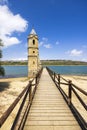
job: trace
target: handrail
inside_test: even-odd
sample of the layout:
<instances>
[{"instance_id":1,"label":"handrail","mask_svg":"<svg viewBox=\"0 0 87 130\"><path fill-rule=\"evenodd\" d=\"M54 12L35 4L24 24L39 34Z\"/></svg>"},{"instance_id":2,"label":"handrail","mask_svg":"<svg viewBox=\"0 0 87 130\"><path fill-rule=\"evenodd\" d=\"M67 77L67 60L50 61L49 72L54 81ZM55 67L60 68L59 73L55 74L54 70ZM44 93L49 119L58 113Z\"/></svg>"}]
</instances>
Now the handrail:
<instances>
[{"instance_id":1,"label":"handrail","mask_svg":"<svg viewBox=\"0 0 87 130\"><path fill-rule=\"evenodd\" d=\"M28 102L28 106L26 107L29 107L29 109L32 103L33 98L38 84L40 79L40 78L43 68L41 68L41 70L36 74L35 78L32 79L34 80L29 81L29 83L24 89L18 96L10 106L4 113L1 117L0 120L0 127L2 127L2 126L9 116L13 110L22 98L23 98L23 100L20 107L15 119L14 124L13 122L12 130L14 130L15 126L17 123L18 119L20 115L20 113L22 110L25 103L26 98L28 97L29 101ZM32 91L32 86L35 85L33 92ZM35 79L35 84L32 85L32 84Z\"/></svg>"},{"instance_id":2,"label":"handrail","mask_svg":"<svg viewBox=\"0 0 87 130\"><path fill-rule=\"evenodd\" d=\"M72 84L74 87L75 88L85 95L87 96L87 92L78 87L74 84L72 82Z\"/></svg>"},{"instance_id":3,"label":"handrail","mask_svg":"<svg viewBox=\"0 0 87 130\"><path fill-rule=\"evenodd\" d=\"M74 105L72 101L72 96L73 98L72 91L74 93L76 97L79 101L85 110L87 111L87 105L83 100L79 94L78 94L76 90L77 90L84 95L87 96L87 92L83 90L74 84L73 84L71 80L69 80L69 81L64 78L58 74L54 72L50 69L47 67L46 67L48 71L50 76L51 76L52 79L55 83L57 87L60 91L68 105L76 118L82 129L83 130L87 130L87 124L86 120L85 120L77 109L75 105ZM61 84L67 85L68 87L68 96L66 93L61 87Z\"/></svg>"},{"instance_id":4,"label":"handrail","mask_svg":"<svg viewBox=\"0 0 87 130\"><path fill-rule=\"evenodd\" d=\"M1 127L10 114L13 110L14 108L20 100L22 96L23 96L25 92L28 88L29 85L27 85L27 86L19 95L15 100L10 106L4 113L1 117L0 120L0 127Z\"/></svg>"}]
</instances>

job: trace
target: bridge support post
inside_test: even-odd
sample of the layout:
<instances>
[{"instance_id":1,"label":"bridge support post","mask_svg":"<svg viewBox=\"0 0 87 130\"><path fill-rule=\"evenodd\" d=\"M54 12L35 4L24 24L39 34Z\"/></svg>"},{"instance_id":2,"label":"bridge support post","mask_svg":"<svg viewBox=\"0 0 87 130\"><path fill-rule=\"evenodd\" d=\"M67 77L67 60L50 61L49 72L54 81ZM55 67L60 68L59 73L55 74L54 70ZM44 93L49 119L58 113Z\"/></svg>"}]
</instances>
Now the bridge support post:
<instances>
[{"instance_id":1,"label":"bridge support post","mask_svg":"<svg viewBox=\"0 0 87 130\"><path fill-rule=\"evenodd\" d=\"M72 95L71 89L72 91L72 81L70 79L69 81L68 84L69 82L68 91L68 104L70 107Z\"/></svg>"},{"instance_id":2,"label":"bridge support post","mask_svg":"<svg viewBox=\"0 0 87 130\"><path fill-rule=\"evenodd\" d=\"M54 83L55 81L55 71L54 73Z\"/></svg>"},{"instance_id":3,"label":"bridge support post","mask_svg":"<svg viewBox=\"0 0 87 130\"><path fill-rule=\"evenodd\" d=\"M30 84L29 93L29 101L31 105L32 99L32 82L30 80Z\"/></svg>"},{"instance_id":4,"label":"bridge support post","mask_svg":"<svg viewBox=\"0 0 87 130\"><path fill-rule=\"evenodd\" d=\"M58 74L58 84L60 88L60 74Z\"/></svg>"},{"instance_id":5,"label":"bridge support post","mask_svg":"<svg viewBox=\"0 0 87 130\"><path fill-rule=\"evenodd\" d=\"M38 81L38 75L36 75L35 82L35 92L36 92Z\"/></svg>"}]
</instances>

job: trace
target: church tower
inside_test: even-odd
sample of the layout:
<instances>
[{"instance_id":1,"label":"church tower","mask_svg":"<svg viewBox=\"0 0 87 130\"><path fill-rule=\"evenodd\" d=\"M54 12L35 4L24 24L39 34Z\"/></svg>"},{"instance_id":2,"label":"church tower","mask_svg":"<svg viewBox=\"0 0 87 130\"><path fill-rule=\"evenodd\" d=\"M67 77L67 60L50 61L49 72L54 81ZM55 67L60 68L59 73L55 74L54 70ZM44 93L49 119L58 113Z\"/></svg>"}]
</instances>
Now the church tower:
<instances>
[{"instance_id":1,"label":"church tower","mask_svg":"<svg viewBox=\"0 0 87 130\"><path fill-rule=\"evenodd\" d=\"M28 37L28 77L34 76L37 72L38 71L39 61L39 56L38 43L38 37L34 29L32 29Z\"/></svg>"}]
</instances>

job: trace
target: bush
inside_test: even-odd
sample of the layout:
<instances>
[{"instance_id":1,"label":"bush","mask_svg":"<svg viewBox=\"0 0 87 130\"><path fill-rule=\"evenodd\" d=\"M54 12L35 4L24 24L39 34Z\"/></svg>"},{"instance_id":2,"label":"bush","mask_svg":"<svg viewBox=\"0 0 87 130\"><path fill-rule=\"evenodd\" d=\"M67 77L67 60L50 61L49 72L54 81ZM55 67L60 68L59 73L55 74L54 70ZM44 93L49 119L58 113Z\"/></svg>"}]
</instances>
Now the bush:
<instances>
[{"instance_id":1,"label":"bush","mask_svg":"<svg viewBox=\"0 0 87 130\"><path fill-rule=\"evenodd\" d=\"M1 66L0 67L0 76L4 76L5 74L4 68Z\"/></svg>"}]
</instances>

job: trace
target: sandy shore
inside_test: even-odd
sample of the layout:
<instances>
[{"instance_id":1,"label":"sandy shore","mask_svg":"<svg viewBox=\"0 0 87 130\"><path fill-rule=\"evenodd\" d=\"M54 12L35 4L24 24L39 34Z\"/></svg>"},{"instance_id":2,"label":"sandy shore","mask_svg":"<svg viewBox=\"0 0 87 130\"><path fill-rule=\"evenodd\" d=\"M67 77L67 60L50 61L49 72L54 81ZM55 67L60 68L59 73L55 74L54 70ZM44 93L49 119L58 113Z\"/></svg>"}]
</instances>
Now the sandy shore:
<instances>
[{"instance_id":1,"label":"sandy shore","mask_svg":"<svg viewBox=\"0 0 87 130\"><path fill-rule=\"evenodd\" d=\"M1 116L4 112L14 100L21 92L28 83L29 82L28 78L25 77L21 78L12 78L4 79L0 79L0 118Z\"/></svg>"},{"instance_id":2,"label":"sandy shore","mask_svg":"<svg viewBox=\"0 0 87 130\"><path fill-rule=\"evenodd\" d=\"M63 75L64 78L68 80L72 80L73 83L84 90L85 91L87 92L87 76L73 76L69 75L67 76Z\"/></svg>"},{"instance_id":3,"label":"sandy shore","mask_svg":"<svg viewBox=\"0 0 87 130\"><path fill-rule=\"evenodd\" d=\"M28 84L29 80L27 77L22 77L24 78L14 78L4 79L0 79L0 118L2 115L11 104L20 93L26 86ZM63 75L64 78L68 80L72 80L73 83L87 92L87 76L65 76ZM76 99L74 95L74 97L73 100L77 106L78 110L82 111L83 118L84 116L86 121L87 121L87 111L83 109ZM83 96L82 94L82 97L86 103L87 105L87 96ZM13 116L16 112L15 110L14 112L11 119L9 120L10 123L11 121L12 117L13 118L15 117ZM63 86L61 86L65 89L63 90L67 92L67 88ZM7 129L5 128L5 130L7 130L10 128L7 127ZM0 130L3 130L4 128L0 128Z\"/></svg>"},{"instance_id":4,"label":"sandy shore","mask_svg":"<svg viewBox=\"0 0 87 130\"><path fill-rule=\"evenodd\" d=\"M4 79L0 79L0 118L7 109L13 102L16 98L27 85L29 83L29 79L26 77L22 77L24 78L12 78ZM13 119L14 119L14 115L15 115L17 108L18 110L18 105L17 107L12 113L9 119L6 120L8 120L2 128L0 128L0 130L9 130Z\"/></svg>"}]
</instances>

